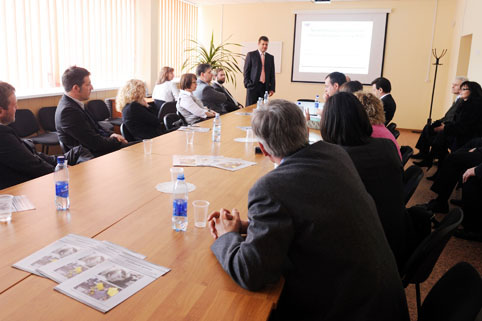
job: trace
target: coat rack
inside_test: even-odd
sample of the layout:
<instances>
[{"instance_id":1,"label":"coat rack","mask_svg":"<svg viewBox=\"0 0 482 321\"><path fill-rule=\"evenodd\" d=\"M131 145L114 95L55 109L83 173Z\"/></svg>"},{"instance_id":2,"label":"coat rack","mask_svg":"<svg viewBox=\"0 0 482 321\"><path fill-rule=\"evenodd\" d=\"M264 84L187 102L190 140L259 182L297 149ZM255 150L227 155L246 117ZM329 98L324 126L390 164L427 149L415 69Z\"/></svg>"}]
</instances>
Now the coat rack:
<instances>
[{"instance_id":1,"label":"coat rack","mask_svg":"<svg viewBox=\"0 0 482 321\"><path fill-rule=\"evenodd\" d=\"M432 114L433 102L434 98L434 94L436 82L437 74L438 70L438 66L441 65L440 60L447 52L447 49L443 49L439 57L437 54L437 50L436 49L432 49L432 54L436 60L434 64L432 64L436 66L434 77L434 79L432 93L429 116L427 120L427 124L431 126L432 120L431 118Z\"/></svg>"}]
</instances>

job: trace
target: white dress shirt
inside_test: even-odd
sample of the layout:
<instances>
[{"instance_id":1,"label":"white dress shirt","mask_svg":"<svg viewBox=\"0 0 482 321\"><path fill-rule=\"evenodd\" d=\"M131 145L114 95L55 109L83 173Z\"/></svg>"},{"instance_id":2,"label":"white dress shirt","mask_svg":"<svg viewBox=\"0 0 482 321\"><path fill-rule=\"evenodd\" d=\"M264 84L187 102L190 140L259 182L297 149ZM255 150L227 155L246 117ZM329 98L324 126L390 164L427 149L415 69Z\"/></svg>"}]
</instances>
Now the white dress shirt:
<instances>
[{"instance_id":1,"label":"white dress shirt","mask_svg":"<svg viewBox=\"0 0 482 321\"><path fill-rule=\"evenodd\" d=\"M184 90L180 90L179 95L177 106L178 111L182 114L188 123L191 124L201 119L205 119L207 116L206 112L209 110L203 106L202 102L198 99L190 92Z\"/></svg>"},{"instance_id":2,"label":"white dress shirt","mask_svg":"<svg viewBox=\"0 0 482 321\"><path fill-rule=\"evenodd\" d=\"M177 101L179 94L179 90L176 85L176 84L171 81L166 81L163 83L155 86L152 94L152 98L157 100L161 100L167 102Z\"/></svg>"}]
</instances>

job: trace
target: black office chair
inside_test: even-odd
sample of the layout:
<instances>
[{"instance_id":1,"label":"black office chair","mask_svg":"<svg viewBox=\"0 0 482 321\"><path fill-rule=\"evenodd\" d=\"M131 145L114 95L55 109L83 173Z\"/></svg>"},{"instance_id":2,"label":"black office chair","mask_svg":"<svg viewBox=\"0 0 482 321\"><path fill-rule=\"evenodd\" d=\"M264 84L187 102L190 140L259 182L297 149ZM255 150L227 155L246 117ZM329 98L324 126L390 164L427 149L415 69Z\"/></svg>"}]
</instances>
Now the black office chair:
<instances>
[{"instance_id":1,"label":"black office chair","mask_svg":"<svg viewBox=\"0 0 482 321\"><path fill-rule=\"evenodd\" d=\"M174 101L172 102L165 102L161 107L159 110L158 117L159 120L163 121L165 116L170 113L176 113L177 111L176 102Z\"/></svg>"},{"instance_id":2,"label":"black office chair","mask_svg":"<svg viewBox=\"0 0 482 321\"><path fill-rule=\"evenodd\" d=\"M154 102L157 107L158 110L161 109L161 108L165 102L166 101L155 99L154 98Z\"/></svg>"},{"instance_id":3,"label":"black office chair","mask_svg":"<svg viewBox=\"0 0 482 321\"><path fill-rule=\"evenodd\" d=\"M47 132L42 134L38 134L40 129L38 125L37 121L32 111L28 109L17 109L15 116L15 122L10 124L9 126L14 129L18 136L22 138L28 138L35 144L42 144L42 152L48 153L48 147L58 145L59 143L58 137L56 133ZM36 135L31 137L29 136L36 134Z\"/></svg>"},{"instance_id":4,"label":"black office chair","mask_svg":"<svg viewBox=\"0 0 482 321\"><path fill-rule=\"evenodd\" d=\"M423 170L419 167L416 165L412 165L405 170L403 176L404 201L405 206L407 204L414 193L420 182L423 177Z\"/></svg>"},{"instance_id":5,"label":"black office chair","mask_svg":"<svg viewBox=\"0 0 482 321\"><path fill-rule=\"evenodd\" d=\"M413 154L413 149L409 146L401 146L400 148L400 152L402 156L402 166L404 167L410 158Z\"/></svg>"},{"instance_id":6,"label":"black office chair","mask_svg":"<svg viewBox=\"0 0 482 321\"><path fill-rule=\"evenodd\" d=\"M482 279L478 272L469 263L461 262L454 266L444 274L432 288L426 297L419 311L419 316L418 321L474 321L482 308Z\"/></svg>"},{"instance_id":7,"label":"black office chair","mask_svg":"<svg viewBox=\"0 0 482 321\"><path fill-rule=\"evenodd\" d=\"M401 272L402 284L406 287L410 284L415 284L417 304L417 311L420 311L421 304L420 287L420 283L424 282L430 275L439 257L456 228L459 226L463 218L463 212L459 207L450 211L442 221L439 227L433 231L430 235L426 237L416 249L407 261Z\"/></svg>"},{"instance_id":8,"label":"black office chair","mask_svg":"<svg viewBox=\"0 0 482 321\"><path fill-rule=\"evenodd\" d=\"M56 106L52 106L48 107L43 107L39 109L38 114L38 119L41 126L45 132L45 133L49 133L52 137L52 139L56 138L57 140L57 146L60 143L58 137L56 130L55 123L55 118ZM46 145L46 153L48 153L49 149L49 145Z\"/></svg>"},{"instance_id":9,"label":"black office chair","mask_svg":"<svg viewBox=\"0 0 482 321\"><path fill-rule=\"evenodd\" d=\"M107 105L104 101L100 100L91 100L85 105L85 109L94 120L98 122L101 127L105 130L109 132L113 131L114 126L119 126L123 123L121 118L112 118L112 114Z\"/></svg>"},{"instance_id":10,"label":"black office chair","mask_svg":"<svg viewBox=\"0 0 482 321\"><path fill-rule=\"evenodd\" d=\"M131 134L123 122L120 126L120 131L123 137L129 142L135 141L135 139L132 134Z\"/></svg>"},{"instance_id":11,"label":"black office chair","mask_svg":"<svg viewBox=\"0 0 482 321\"><path fill-rule=\"evenodd\" d=\"M165 115L163 120L164 122L165 128L166 126L167 131L171 131L175 130L184 125L184 124L179 114L174 113L170 113L166 115Z\"/></svg>"}]
</instances>

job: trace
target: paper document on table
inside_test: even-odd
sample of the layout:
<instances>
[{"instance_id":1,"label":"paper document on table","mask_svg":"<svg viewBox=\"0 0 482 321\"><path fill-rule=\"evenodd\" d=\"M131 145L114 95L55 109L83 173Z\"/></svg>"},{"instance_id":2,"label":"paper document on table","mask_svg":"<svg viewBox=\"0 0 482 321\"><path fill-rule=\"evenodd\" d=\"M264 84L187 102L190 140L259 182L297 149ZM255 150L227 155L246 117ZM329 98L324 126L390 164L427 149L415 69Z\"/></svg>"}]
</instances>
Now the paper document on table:
<instances>
[{"instance_id":1,"label":"paper document on table","mask_svg":"<svg viewBox=\"0 0 482 321\"><path fill-rule=\"evenodd\" d=\"M30 210L35 209L35 207L29 200L26 195L21 195L19 196L14 196L13 201L13 208L12 212L17 212Z\"/></svg>"},{"instance_id":2,"label":"paper document on table","mask_svg":"<svg viewBox=\"0 0 482 321\"><path fill-rule=\"evenodd\" d=\"M85 249L92 248L98 245L99 241L73 234L70 234L56 241L14 264L13 267L39 275L41 274L36 270L41 267L57 261Z\"/></svg>"},{"instance_id":3,"label":"paper document on table","mask_svg":"<svg viewBox=\"0 0 482 321\"><path fill-rule=\"evenodd\" d=\"M104 313L116 306L152 282L169 271L170 269L130 256L119 256L115 258L101 263L83 273L77 275L56 286L54 289L83 303Z\"/></svg>"},{"instance_id":4,"label":"paper document on table","mask_svg":"<svg viewBox=\"0 0 482 321\"><path fill-rule=\"evenodd\" d=\"M185 126L181 126L179 129L181 131L185 131L202 132L209 132L210 130L210 128L198 127Z\"/></svg>"},{"instance_id":5,"label":"paper document on table","mask_svg":"<svg viewBox=\"0 0 482 321\"><path fill-rule=\"evenodd\" d=\"M213 167L227 170L234 171L250 166L254 165L257 163L248 161L242 159L230 158L222 156L202 155L173 155L173 166L197 167L198 166Z\"/></svg>"}]
</instances>

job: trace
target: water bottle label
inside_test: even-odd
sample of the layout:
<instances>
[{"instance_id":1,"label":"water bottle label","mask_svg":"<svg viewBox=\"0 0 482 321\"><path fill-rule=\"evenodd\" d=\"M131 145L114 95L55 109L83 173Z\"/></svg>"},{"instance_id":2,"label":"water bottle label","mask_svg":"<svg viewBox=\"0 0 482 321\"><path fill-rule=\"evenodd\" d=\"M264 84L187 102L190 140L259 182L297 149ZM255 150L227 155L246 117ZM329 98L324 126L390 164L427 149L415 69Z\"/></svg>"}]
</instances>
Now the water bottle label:
<instances>
[{"instance_id":1,"label":"water bottle label","mask_svg":"<svg viewBox=\"0 0 482 321\"><path fill-rule=\"evenodd\" d=\"M319 102L315 102L314 104L315 108L319 108Z\"/></svg>"},{"instance_id":2,"label":"water bottle label","mask_svg":"<svg viewBox=\"0 0 482 321\"><path fill-rule=\"evenodd\" d=\"M176 199L174 200L173 201L173 216L180 216L187 217L187 201L184 199Z\"/></svg>"},{"instance_id":3,"label":"water bottle label","mask_svg":"<svg viewBox=\"0 0 482 321\"><path fill-rule=\"evenodd\" d=\"M56 182L55 186L56 190L56 196L59 197L68 198L69 196L69 185L67 181L58 181L60 182Z\"/></svg>"}]
</instances>

